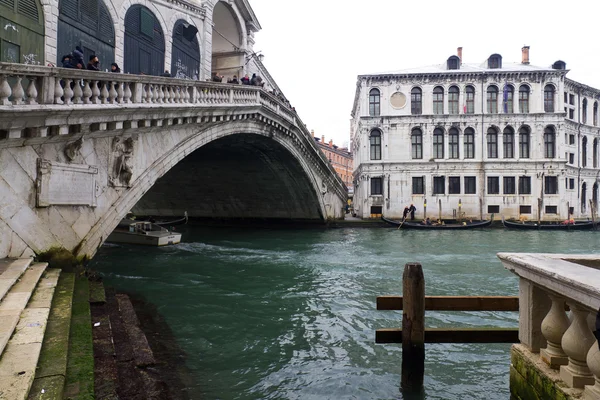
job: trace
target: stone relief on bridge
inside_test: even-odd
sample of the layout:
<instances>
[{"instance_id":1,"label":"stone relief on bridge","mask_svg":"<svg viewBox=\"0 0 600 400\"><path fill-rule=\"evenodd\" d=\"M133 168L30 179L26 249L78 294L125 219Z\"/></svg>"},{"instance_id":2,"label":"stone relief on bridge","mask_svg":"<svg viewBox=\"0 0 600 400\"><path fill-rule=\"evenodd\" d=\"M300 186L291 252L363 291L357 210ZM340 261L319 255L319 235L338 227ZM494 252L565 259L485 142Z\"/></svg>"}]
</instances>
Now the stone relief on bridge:
<instances>
[{"instance_id":1,"label":"stone relief on bridge","mask_svg":"<svg viewBox=\"0 0 600 400\"><path fill-rule=\"evenodd\" d=\"M76 164L69 164L51 161L42 159L38 159L38 172L36 184L37 194L37 207L48 207L54 205L83 205L95 207L98 189L96 178L99 169L95 166Z\"/></svg>"},{"instance_id":2,"label":"stone relief on bridge","mask_svg":"<svg viewBox=\"0 0 600 400\"><path fill-rule=\"evenodd\" d=\"M67 144L64 149L64 153L68 161L71 162L75 159L79 152L82 146L83 142L83 137L81 137L81 138L73 142Z\"/></svg>"},{"instance_id":3,"label":"stone relief on bridge","mask_svg":"<svg viewBox=\"0 0 600 400\"><path fill-rule=\"evenodd\" d=\"M131 137L123 139L124 138L114 137L112 144L112 149L109 162L110 167L109 182L112 187L130 187L133 174L133 156L135 141L135 139Z\"/></svg>"}]
</instances>

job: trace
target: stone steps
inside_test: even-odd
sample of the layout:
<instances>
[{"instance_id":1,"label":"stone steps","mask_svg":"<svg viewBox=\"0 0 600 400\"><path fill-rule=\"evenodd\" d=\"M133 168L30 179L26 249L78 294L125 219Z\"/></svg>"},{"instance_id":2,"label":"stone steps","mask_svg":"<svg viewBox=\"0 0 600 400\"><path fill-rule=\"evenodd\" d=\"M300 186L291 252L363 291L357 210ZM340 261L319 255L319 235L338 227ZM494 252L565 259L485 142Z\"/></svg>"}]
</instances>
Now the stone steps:
<instances>
[{"instance_id":1,"label":"stone steps","mask_svg":"<svg viewBox=\"0 0 600 400\"><path fill-rule=\"evenodd\" d=\"M14 279L9 274L16 275L22 270L22 273L3 297L0 303L0 316L2 320L2 332L0 338L0 399L26 399L34 379L36 367L41 350L53 296L60 274L59 270L47 269L47 263L35 263L31 264L31 260L10 260L11 265L5 268L0 278L8 273L4 279L8 281Z\"/></svg>"}]
</instances>

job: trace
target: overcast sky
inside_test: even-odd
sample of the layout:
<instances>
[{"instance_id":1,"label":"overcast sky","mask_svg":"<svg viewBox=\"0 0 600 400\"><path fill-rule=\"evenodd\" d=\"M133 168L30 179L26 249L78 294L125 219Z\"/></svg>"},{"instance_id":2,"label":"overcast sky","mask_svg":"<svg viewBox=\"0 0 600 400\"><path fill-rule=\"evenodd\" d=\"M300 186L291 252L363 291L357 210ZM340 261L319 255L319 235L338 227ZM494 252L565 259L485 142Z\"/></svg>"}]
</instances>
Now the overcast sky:
<instances>
[{"instance_id":1,"label":"overcast sky","mask_svg":"<svg viewBox=\"0 0 600 400\"><path fill-rule=\"evenodd\" d=\"M316 137L324 136L341 146L349 142L349 120L355 93L357 75L398 70L442 63L462 45L464 63L481 63L494 53L501 54L504 62L520 62L522 45L530 45L530 61L532 65L549 66L558 59L566 61L569 78L600 89L600 1L508 0L497 2L477 0L435 0L431 1L387 0L249 0L263 29L256 36L255 51L264 54L264 64L309 129L314 129Z\"/></svg>"}]
</instances>

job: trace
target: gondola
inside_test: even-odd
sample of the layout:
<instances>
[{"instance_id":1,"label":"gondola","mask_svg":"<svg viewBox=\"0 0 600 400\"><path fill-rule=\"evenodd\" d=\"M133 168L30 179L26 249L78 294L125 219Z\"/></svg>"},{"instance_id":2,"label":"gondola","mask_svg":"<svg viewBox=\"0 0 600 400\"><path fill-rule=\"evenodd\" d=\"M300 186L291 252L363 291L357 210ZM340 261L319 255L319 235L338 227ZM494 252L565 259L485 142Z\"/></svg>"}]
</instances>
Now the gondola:
<instances>
[{"instance_id":1,"label":"gondola","mask_svg":"<svg viewBox=\"0 0 600 400\"><path fill-rule=\"evenodd\" d=\"M508 221L503 219L503 226L510 229L527 230L560 230L564 231L579 230L588 230L595 229L596 224L592 221L575 221L574 223L548 222L539 222L541 223L530 221Z\"/></svg>"},{"instance_id":2,"label":"gondola","mask_svg":"<svg viewBox=\"0 0 600 400\"><path fill-rule=\"evenodd\" d=\"M470 221L451 223L447 223L435 225L428 225L420 223L411 222L403 221L405 222L388 219L382 216L382 220L385 222L402 229L411 229L434 230L460 230L480 228L484 228L490 226L493 220L493 218L489 220L478 221Z\"/></svg>"}]
</instances>

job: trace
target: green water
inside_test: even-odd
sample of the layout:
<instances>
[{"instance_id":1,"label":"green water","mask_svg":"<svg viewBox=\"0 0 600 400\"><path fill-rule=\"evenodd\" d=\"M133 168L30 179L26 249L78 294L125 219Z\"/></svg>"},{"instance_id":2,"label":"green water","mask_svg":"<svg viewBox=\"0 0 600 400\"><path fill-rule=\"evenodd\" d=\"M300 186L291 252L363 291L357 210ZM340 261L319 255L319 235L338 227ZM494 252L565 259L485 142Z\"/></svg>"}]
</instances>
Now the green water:
<instances>
[{"instance_id":1,"label":"green water","mask_svg":"<svg viewBox=\"0 0 600 400\"><path fill-rule=\"evenodd\" d=\"M518 279L503 268L495 254L500 251L535 252L599 253L600 232L526 232L491 229L455 232L427 232L377 228L317 230L245 229L205 228L188 226L183 229L185 244L162 248L104 245L91 264L103 274L107 283L122 291L141 295L156 306L173 331L180 347L185 351L194 382L187 390L191 398L214 399L380 399L401 398L399 391L401 352L400 345L375 345L375 329L401 326L401 312L375 310L375 299L378 295L401 294L401 278L405 262L419 261L423 264L427 295L518 295ZM426 346L425 387L427 399L508 399L509 345L430 344ZM427 312L427 327L517 327L517 313L487 312Z\"/></svg>"}]
</instances>

